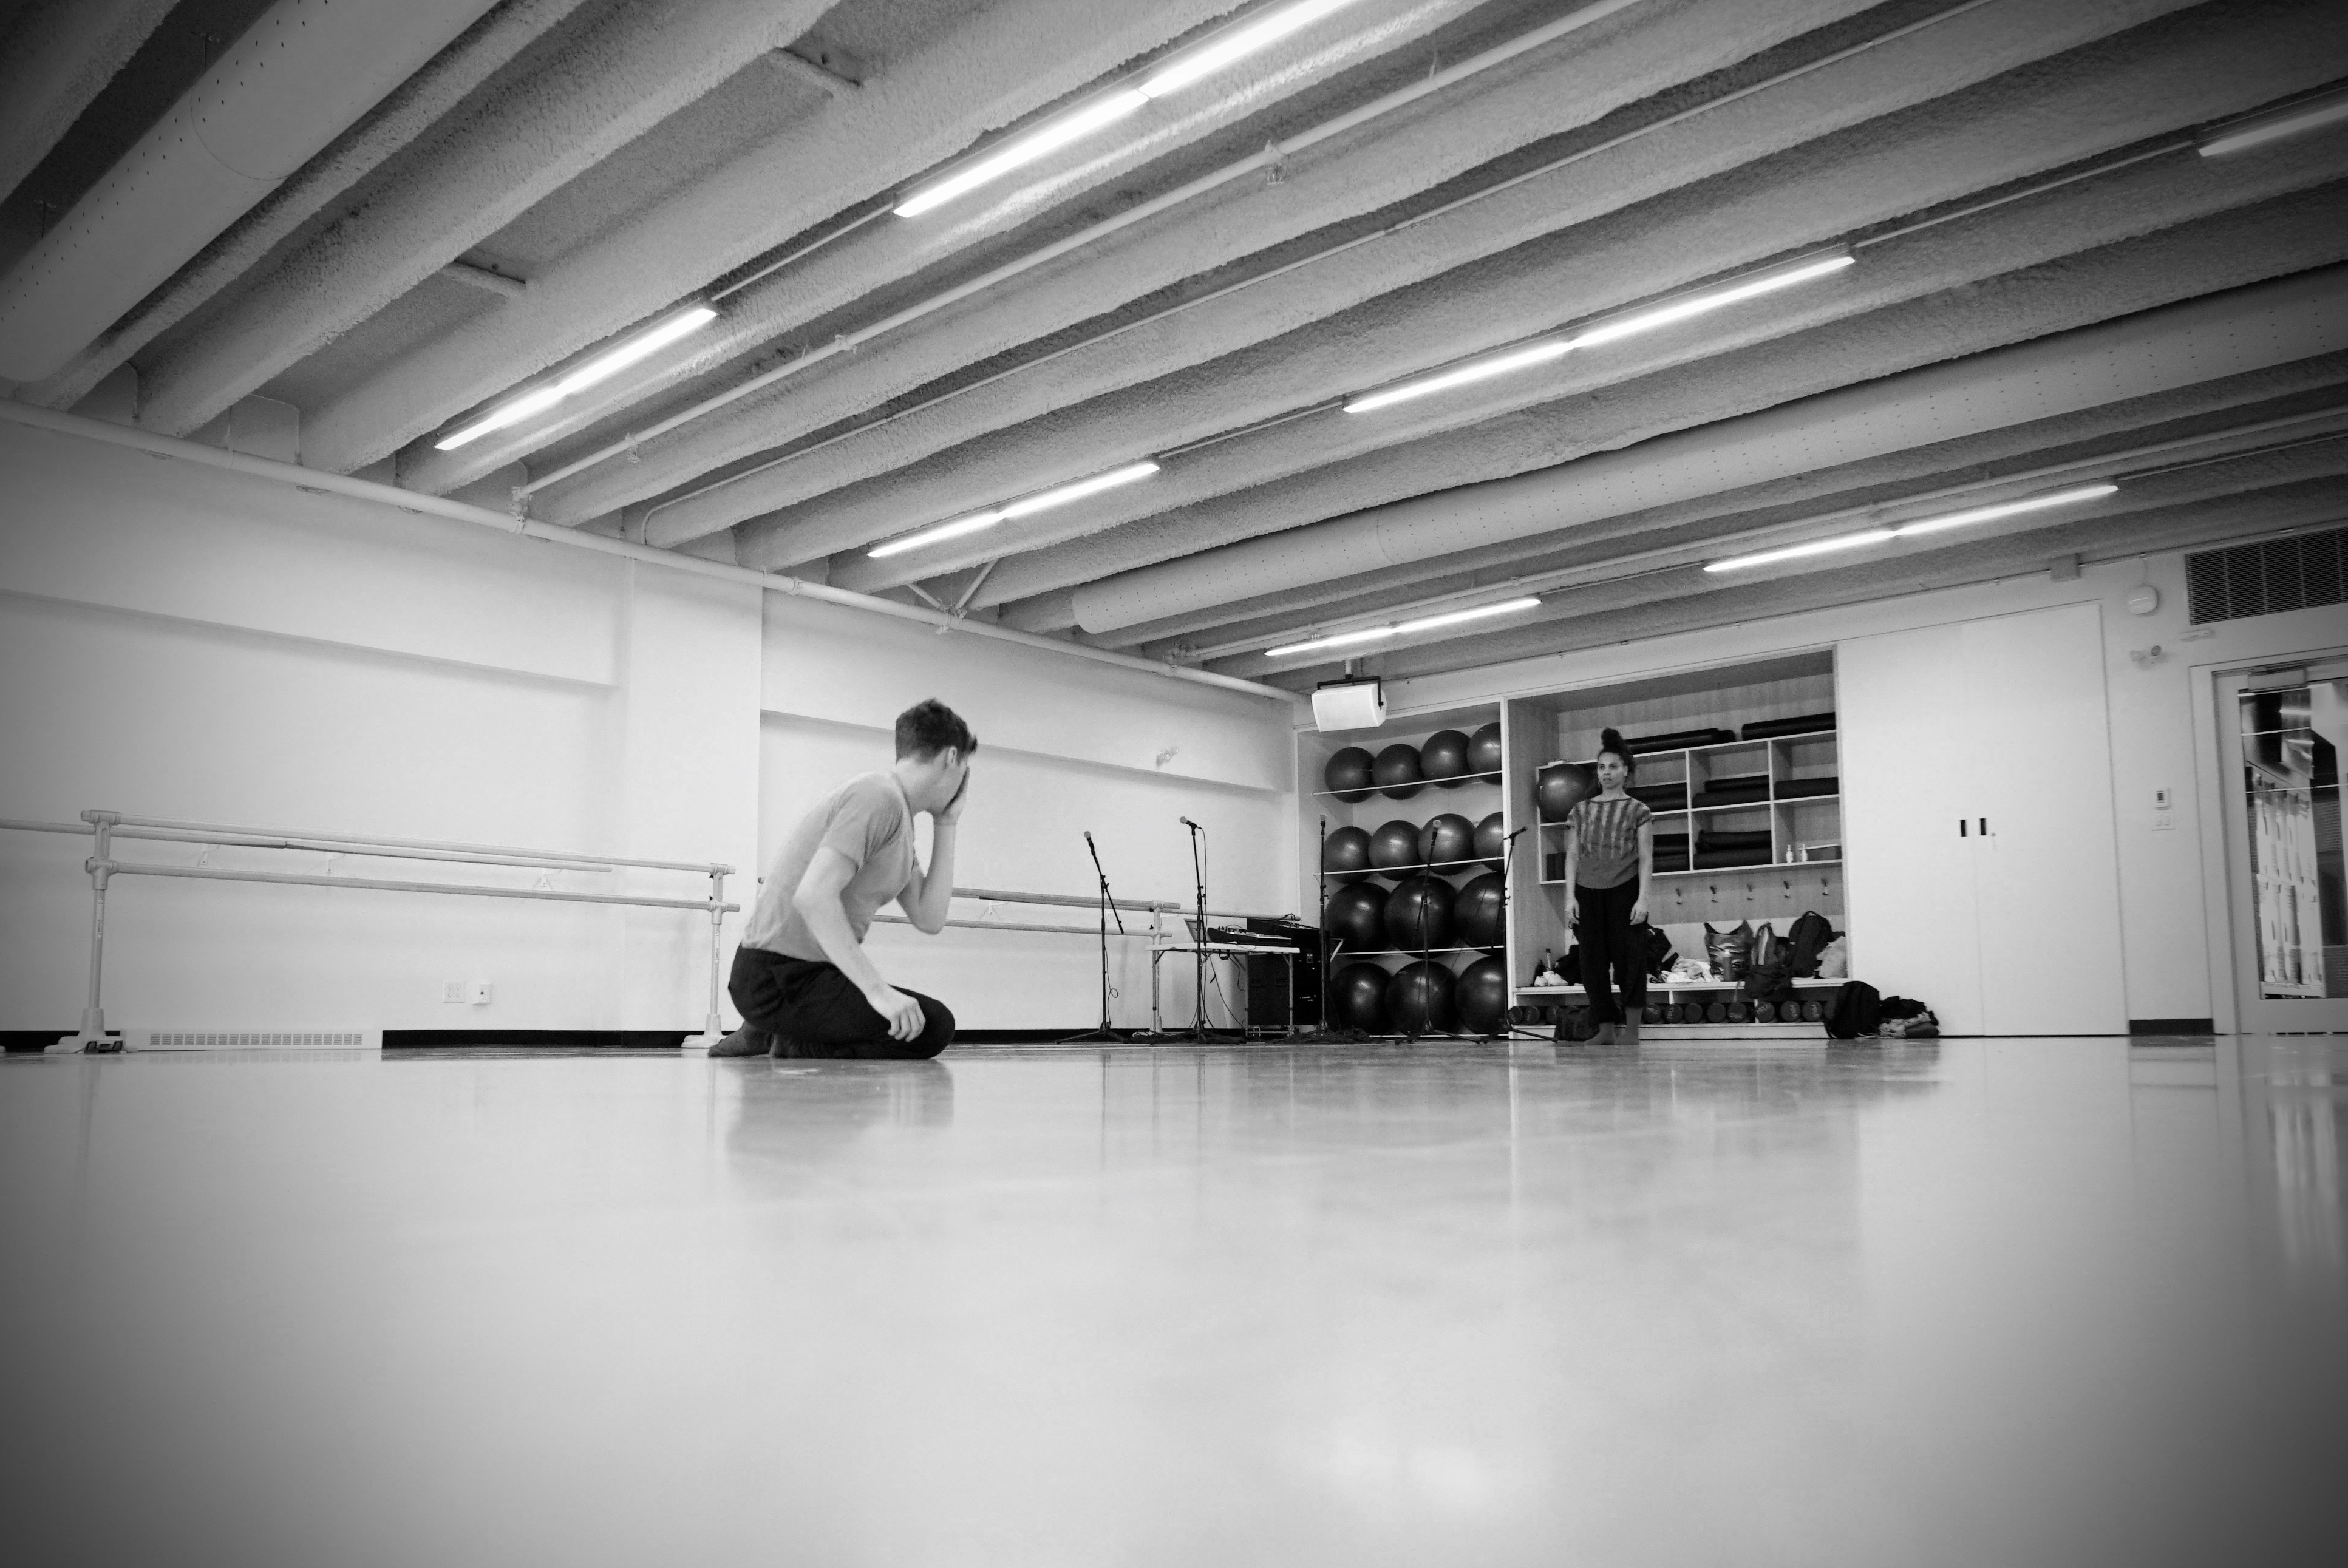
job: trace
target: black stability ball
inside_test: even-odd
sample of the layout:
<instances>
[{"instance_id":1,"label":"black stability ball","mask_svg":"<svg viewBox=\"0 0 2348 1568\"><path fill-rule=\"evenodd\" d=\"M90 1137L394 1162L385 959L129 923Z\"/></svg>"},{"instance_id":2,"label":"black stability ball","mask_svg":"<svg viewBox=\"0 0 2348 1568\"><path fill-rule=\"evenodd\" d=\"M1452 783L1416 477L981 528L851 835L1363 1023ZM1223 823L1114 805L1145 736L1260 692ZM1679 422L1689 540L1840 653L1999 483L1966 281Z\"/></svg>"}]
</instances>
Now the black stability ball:
<instances>
[{"instance_id":1,"label":"black stability ball","mask_svg":"<svg viewBox=\"0 0 2348 1568\"><path fill-rule=\"evenodd\" d=\"M1348 883L1359 881L1372 874L1371 840L1368 833L1360 827L1347 825L1332 830L1322 842L1322 868L1324 873Z\"/></svg>"},{"instance_id":2,"label":"black stability ball","mask_svg":"<svg viewBox=\"0 0 2348 1568\"><path fill-rule=\"evenodd\" d=\"M1447 966L1431 959L1411 963L1396 972L1387 985L1386 1005L1392 1027L1408 1034L1451 1031L1457 1023L1455 978Z\"/></svg>"},{"instance_id":3,"label":"black stability ball","mask_svg":"<svg viewBox=\"0 0 2348 1568\"><path fill-rule=\"evenodd\" d=\"M1373 760L1370 753L1363 747L1348 746L1334 753L1324 766L1324 785L1342 800L1355 801L1368 798L1373 792Z\"/></svg>"},{"instance_id":4,"label":"black stability ball","mask_svg":"<svg viewBox=\"0 0 2348 1568\"><path fill-rule=\"evenodd\" d=\"M1598 793L1598 784L1592 770L1578 764L1558 763L1540 769L1536 784L1536 798L1540 819L1549 822L1565 822L1574 804Z\"/></svg>"},{"instance_id":5,"label":"black stability ball","mask_svg":"<svg viewBox=\"0 0 2348 1568\"><path fill-rule=\"evenodd\" d=\"M1499 874L1487 873L1472 878L1460 888L1452 907L1454 922L1461 945L1496 951L1504 946L1505 904L1503 877Z\"/></svg>"},{"instance_id":6,"label":"black stability ball","mask_svg":"<svg viewBox=\"0 0 2348 1568\"><path fill-rule=\"evenodd\" d=\"M1468 771L1472 774L1498 774L1502 768L1501 728L1498 722L1483 725L1469 737L1467 756Z\"/></svg>"},{"instance_id":7,"label":"black stability ball","mask_svg":"<svg viewBox=\"0 0 2348 1568\"><path fill-rule=\"evenodd\" d=\"M1385 748L1377 753L1373 764L1373 777L1378 789L1392 798L1407 799L1418 794L1425 782L1418 748L1398 742Z\"/></svg>"},{"instance_id":8,"label":"black stability ball","mask_svg":"<svg viewBox=\"0 0 2348 1568\"><path fill-rule=\"evenodd\" d=\"M1388 897L1385 888L1371 881L1344 885L1333 891L1323 907L1323 927L1332 940L1341 942L1344 950L1354 952L1384 950L1386 947L1383 917Z\"/></svg>"},{"instance_id":9,"label":"black stability ball","mask_svg":"<svg viewBox=\"0 0 2348 1568\"><path fill-rule=\"evenodd\" d=\"M1477 960L1459 974L1455 984L1455 999L1460 1024L1468 1032L1479 1035L1498 1034L1508 1023L1509 988L1505 961L1493 957Z\"/></svg>"},{"instance_id":10,"label":"black stability ball","mask_svg":"<svg viewBox=\"0 0 2348 1568\"><path fill-rule=\"evenodd\" d=\"M1480 820L1476 825L1473 835L1473 855L1488 870L1498 873L1505 872L1506 835L1502 813L1496 811Z\"/></svg>"},{"instance_id":11,"label":"black stability ball","mask_svg":"<svg viewBox=\"0 0 2348 1568\"><path fill-rule=\"evenodd\" d=\"M1456 730L1443 730L1430 735L1419 747L1422 772L1427 780L1446 789L1460 787L1469 771L1468 761L1468 736Z\"/></svg>"},{"instance_id":12,"label":"black stability ball","mask_svg":"<svg viewBox=\"0 0 2348 1568\"><path fill-rule=\"evenodd\" d=\"M1397 819L1384 824L1371 835L1369 850L1370 865L1379 872L1400 876L1423 868L1426 861L1420 853L1420 830L1417 825Z\"/></svg>"},{"instance_id":13,"label":"black stability ball","mask_svg":"<svg viewBox=\"0 0 2348 1568\"><path fill-rule=\"evenodd\" d=\"M1417 849L1421 863L1447 874L1456 874L1468 868L1465 864L1472 859L1474 847L1474 827L1464 816L1445 812L1430 819L1420 831Z\"/></svg>"},{"instance_id":14,"label":"black stability ball","mask_svg":"<svg viewBox=\"0 0 2348 1568\"><path fill-rule=\"evenodd\" d=\"M1385 1002L1389 972L1375 963L1359 962L1344 966L1331 978L1328 1005L1332 1020L1337 1027L1356 1030L1368 1033L1384 1033L1390 1028Z\"/></svg>"},{"instance_id":15,"label":"black stability ball","mask_svg":"<svg viewBox=\"0 0 2348 1568\"><path fill-rule=\"evenodd\" d=\"M1454 946L1452 886L1437 877L1421 875L1408 878L1397 886L1387 897L1384 911L1386 936L1395 948L1423 952Z\"/></svg>"}]
</instances>

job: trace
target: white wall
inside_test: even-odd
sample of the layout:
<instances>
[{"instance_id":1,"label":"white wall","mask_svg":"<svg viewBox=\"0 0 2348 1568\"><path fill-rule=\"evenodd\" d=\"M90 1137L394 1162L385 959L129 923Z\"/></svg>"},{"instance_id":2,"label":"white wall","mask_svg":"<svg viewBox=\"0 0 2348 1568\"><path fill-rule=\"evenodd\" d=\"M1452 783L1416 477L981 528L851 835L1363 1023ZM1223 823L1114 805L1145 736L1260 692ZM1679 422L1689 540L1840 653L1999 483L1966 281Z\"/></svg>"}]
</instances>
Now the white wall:
<instances>
[{"instance_id":1,"label":"white wall","mask_svg":"<svg viewBox=\"0 0 2348 1568\"><path fill-rule=\"evenodd\" d=\"M2226 916L2215 813L2218 776L2211 758L2197 758L2196 732L2209 730L2209 673L2348 642L2348 613L2337 606L2192 628L2188 626L2181 551L2088 566L2077 580L2056 582L2041 574L1427 677L1387 682L1390 712L1439 710L1477 700L1580 686L1834 644L1857 637L2080 601L2101 604L2110 723L2110 779L2116 819L2127 1015L2132 1020L2215 1018L2222 1030L2232 1024L2231 981L2223 950ZM2157 588L2162 603L2148 617L2131 614L2123 600L2142 580ZM2173 828L2156 829L2153 794L2165 785L2174 794ZM2141 665L2129 656L2157 644L2162 656Z\"/></svg>"},{"instance_id":2,"label":"white wall","mask_svg":"<svg viewBox=\"0 0 2348 1568\"><path fill-rule=\"evenodd\" d=\"M800 815L848 774L888 766L893 715L927 695L947 702L971 723L981 743L954 873L957 886L1090 897L1096 883L1082 834L1091 831L1118 899L1189 902L1193 887L1185 815L1206 828L1211 909L1274 914L1294 911L1292 753L1287 705L896 622L878 621L851 610L767 595L761 866ZM966 1028L1087 1027L1098 1019L1098 947L1077 938L953 928L939 938L877 927L871 946L886 974L945 1000ZM1122 1028L1147 1025L1150 979L1144 941L1112 938L1113 1021ZM956 917L1092 926L1083 910L957 904ZM1170 959L1163 966L1168 1020L1188 1023L1194 1005L1190 966ZM1218 1023L1240 994L1228 976L1209 1006ZM1129 928L1146 930L1146 917L1127 913Z\"/></svg>"},{"instance_id":3,"label":"white wall","mask_svg":"<svg viewBox=\"0 0 2348 1568\"><path fill-rule=\"evenodd\" d=\"M737 865L728 894L746 901L791 811L848 772L888 764L888 723L914 699L935 694L968 712L986 744L960 881L1083 894L1092 886L1077 829L1094 830L1123 896L1185 896L1180 814L1206 822L1219 849L1214 899L1220 907L1282 908L1293 835L1287 706L772 597L768 594L65 436L0 425L0 817L67 820L90 805L145 815ZM131 1030L360 1031L410 1028L698 1028L705 1003L708 922L695 914L139 877L118 879L109 900L108 1023ZM87 839L0 832L0 1030L68 1029L78 1020L88 966ZM1084 1025L1096 1016L1093 950L1075 938L898 933L907 982L944 994L973 1026ZM530 886L531 872L345 860L342 874ZM554 886L700 897L707 883L671 873L561 874ZM316 872L324 857L221 850L211 863ZM446 979L492 981L492 1004L452 1007L440 999ZM192 864L195 845L125 844L118 857ZM1147 965L1132 964L1119 1021L1147 1014Z\"/></svg>"}]
</instances>

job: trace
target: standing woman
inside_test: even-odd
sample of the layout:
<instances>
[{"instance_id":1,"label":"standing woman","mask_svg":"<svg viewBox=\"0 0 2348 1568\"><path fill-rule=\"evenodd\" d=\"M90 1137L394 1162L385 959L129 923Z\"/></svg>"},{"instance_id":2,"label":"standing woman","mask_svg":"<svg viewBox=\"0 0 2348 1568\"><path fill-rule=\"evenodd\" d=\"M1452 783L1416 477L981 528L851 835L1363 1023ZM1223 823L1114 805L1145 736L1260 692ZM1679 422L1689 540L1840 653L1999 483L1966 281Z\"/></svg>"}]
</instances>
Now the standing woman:
<instances>
[{"instance_id":1,"label":"standing woman","mask_svg":"<svg viewBox=\"0 0 2348 1568\"><path fill-rule=\"evenodd\" d=\"M1624 789L1635 768L1632 754L1617 730L1604 729L1595 767L1601 792L1571 808L1566 851L1567 918L1577 930L1581 949L1581 973L1597 1028L1593 1044L1636 1043L1646 997L1646 945L1640 930L1646 923L1653 877L1653 814L1643 803L1627 795Z\"/></svg>"}]
</instances>

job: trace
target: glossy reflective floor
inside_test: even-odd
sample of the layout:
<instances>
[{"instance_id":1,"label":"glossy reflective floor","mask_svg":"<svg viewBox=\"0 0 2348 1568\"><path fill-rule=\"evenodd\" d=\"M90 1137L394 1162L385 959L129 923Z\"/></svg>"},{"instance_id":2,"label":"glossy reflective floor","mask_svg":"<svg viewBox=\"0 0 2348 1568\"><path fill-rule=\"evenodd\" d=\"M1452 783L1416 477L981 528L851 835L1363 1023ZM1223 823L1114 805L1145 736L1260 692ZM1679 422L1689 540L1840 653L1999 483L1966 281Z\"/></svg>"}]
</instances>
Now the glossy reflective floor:
<instances>
[{"instance_id":1,"label":"glossy reflective floor","mask_svg":"<svg viewBox=\"0 0 2348 1568\"><path fill-rule=\"evenodd\" d=\"M2076 1040L1855 1046L1490 1047L962 1051L922 1064L592 1057L501 1060L221 1054L10 1061L0 1071L0 1172L9 1332L0 1343L0 1520L8 1562L339 1568L377 1564L2258 1564L2327 1562L2348 1533L2348 1040L2288 1040L2171 1049Z\"/></svg>"}]
</instances>

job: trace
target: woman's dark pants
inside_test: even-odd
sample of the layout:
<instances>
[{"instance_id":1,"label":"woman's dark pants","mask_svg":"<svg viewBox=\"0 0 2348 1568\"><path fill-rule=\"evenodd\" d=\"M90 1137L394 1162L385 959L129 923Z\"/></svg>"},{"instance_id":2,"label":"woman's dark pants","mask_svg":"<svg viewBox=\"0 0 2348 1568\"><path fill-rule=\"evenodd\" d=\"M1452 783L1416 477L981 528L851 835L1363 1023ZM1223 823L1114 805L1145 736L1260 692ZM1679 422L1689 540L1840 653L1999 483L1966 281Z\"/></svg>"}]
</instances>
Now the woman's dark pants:
<instances>
[{"instance_id":1,"label":"woman's dark pants","mask_svg":"<svg viewBox=\"0 0 2348 1568\"><path fill-rule=\"evenodd\" d=\"M943 1004L924 994L897 988L922 1006L925 1021L922 1033L911 1041L891 1038L886 1022L843 972L831 963L801 959L748 947L739 947L727 982L729 994L748 1027L776 1040L774 1054L783 1056L906 1060L933 1059L952 1042L955 1018Z\"/></svg>"},{"instance_id":2,"label":"woman's dark pants","mask_svg":"<svg viewBox=\"0 0 2348 1568\"><path fill-rule=\"evenodd\" d=\"M1581 920L1576 928L1581 951L1581 978L1590 999L1592 1023L1622 1023L1643 1011L1646 1001L1646 944L1640 931L1631 924L1631 910L1640 896L1637 877L1615 887L1597 889L1575 886ZM1614 992L1617 985L1621 993L1619 1004Z\"/></svg>"}]
</instances>

